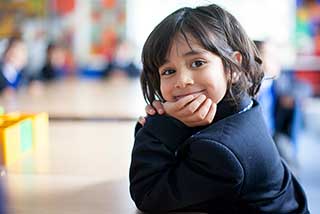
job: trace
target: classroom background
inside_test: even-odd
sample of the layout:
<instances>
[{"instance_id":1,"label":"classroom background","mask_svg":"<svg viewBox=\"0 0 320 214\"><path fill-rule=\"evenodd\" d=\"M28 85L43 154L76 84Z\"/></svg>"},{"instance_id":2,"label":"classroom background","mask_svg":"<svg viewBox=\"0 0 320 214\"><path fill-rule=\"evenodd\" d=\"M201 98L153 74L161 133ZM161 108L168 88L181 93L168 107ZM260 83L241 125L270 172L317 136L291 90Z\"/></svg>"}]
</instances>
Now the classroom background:
<instances>
[{"instance_id":1,"label":"classroom background","mask_svg":"<svg viewBox=\"0 0 320 214\"><path fill-rule=\"evenodd\" d=\"M311 213L320 213L320 18L320 0L151 0L0 0L0 214L30 214L115 213L136 214L140 213L130 198L128 187L128 175L131 151L133 144L134 127L138 117L144 115L145 105L139 83L141 68L140 56L143 44L150 32L166 15L183 6L194 6L215 3L230 11L238 19L252 39L262 45L261 55L269 65L265 68L271 72L267 74L258 97L265 111L266 122L274 125L270 129L282 157L286 160L305 188Z\"/></svg>"}]
</instances>

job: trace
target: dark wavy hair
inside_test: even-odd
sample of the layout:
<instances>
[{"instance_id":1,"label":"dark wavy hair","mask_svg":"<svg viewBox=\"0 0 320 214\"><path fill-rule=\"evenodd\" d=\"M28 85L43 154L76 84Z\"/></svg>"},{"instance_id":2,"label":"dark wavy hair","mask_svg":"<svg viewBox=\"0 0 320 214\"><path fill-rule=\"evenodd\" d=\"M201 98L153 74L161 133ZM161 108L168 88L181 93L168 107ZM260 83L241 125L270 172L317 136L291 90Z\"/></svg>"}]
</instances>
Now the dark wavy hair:
<instances>
[{"instance_id":1,"label":"dark wavy hair","mask_svg":"<svg viewBox=\"0 0 320 214\"><path fill-rule=\"evenodd\" d=\"M248 93L252 98L256 95L260 87L264 74L262 70L262 61L254 43L249 38L244 30L235 17L225 10L214 4L211 5L192 8L186 7L179 9L168 16L160 23L156 26L147 39L143 47L142 56L143 70L141 74L141 85L144 97L147 103L151 104L155 100L165 101L162 96L160 89L160 76L158 70L160 66L164 64L165 60L174 40L179 36L185 39L189 45L190 38L194 38L207 50L215 54L221 58L227 76L228 88L227 94L237 103L244 92ZM237 50L242 56L241 63L237 62L231 55ZM237 78L236 82L233 78Z\"/></svg>"}]
</instances>

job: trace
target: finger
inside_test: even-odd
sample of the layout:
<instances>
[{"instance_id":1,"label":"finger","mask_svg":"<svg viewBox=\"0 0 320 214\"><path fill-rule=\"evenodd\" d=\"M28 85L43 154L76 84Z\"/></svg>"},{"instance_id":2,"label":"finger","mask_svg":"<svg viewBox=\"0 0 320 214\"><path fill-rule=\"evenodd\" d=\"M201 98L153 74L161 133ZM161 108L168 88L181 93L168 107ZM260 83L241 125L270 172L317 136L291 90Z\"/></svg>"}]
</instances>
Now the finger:
<instances>
[{"instance_id":1,"label":"finger","mask_svg":"<svg viewBox=\"0 0 320 214\"><path fill-rule=\"evenodd\" d=\"M156 112L154 108L150 105L147 105L145 108L146 113L150 115L154 115Z\"/></svg>"},{"instance_id":2,"label":"finger","mask_svg":"<svg viewBox=\"0 0 320 214\"><path fill-rule=\"evenodd\" d=\"M146 121L145 117L140 116L138 119L138 121L143 127L144 125L146 122Z\"/></svg>"},{"instance_id":3,"label":"finger","mask_svg":"<svg viewBox=\"0 0 320 214\"><path fill-rule=\"evenodd\" d=\"M202 122L206 117L209 111L212 104L212 100L210 99L206 99L204 103L201 105L197 111L193 113L190 117L186 117L185 120L186 122L191 124L192 123L197 123L197 124ZM205 121L204 123L206 123Z\"/></svg>"},{"instance_id":4,"label":"finger","mask_svg":"<svg viewBox=\"0 0 320 214\"><path fill-rule=\"evenodd\" d=\"M207 115L205 120L210 123L212 122L215 116L217 108L217 104L216 103L212 103L210 107L210 109Z\"/></svg>"},{"instance_id":5,"label":"finger","mask_svg":"<svg viewBox=\"0 0 320 214\"><path fill-rule=\"evenodd\" d=\"M206 99L205 101L198 110L197 113L198 114L200 119L205 119L209 111L212 104L212 100L210 99Z\"/></svg>"},{"instance_id":6,"label":"finger","mask_svg":"<svg viewBox=\"0 0 320 214\"><path fill-rule=\"evenodd\" d=\"M163 114L164 113L164 109L163 105L160 101L156 100L154 101L153 101L152 105L158 114Z\"/></svg>"},{"instance_id":7,"label":"finger","mask_svg":"<svg viewBox=\"0 0 320 214\"><path fill-rule=\"evenodd\" d=\"M211 124L213 120L216 113L217 104L216 103L212 103L208 112L205 119L198 121L193 121L189 122L189 127L203 126Z\"/></svg>"},{"instance_id":8,"label":"finger","mask_svg":"<svg viewBox=\"0 0 320 214\"><path fill-rule=\"evenodd\" d=\"M177 110L179 110L183 108L191 102L200 95L192 95L194 94L190 95L184 97L180 99L176 102L175 102Z\"/></svg>"},{"instance_id":9,"label":"finger","mask_svg":"<svg viewBox=\"0 0 320 214\"><path fill-rule=\"evenodd\" d=\"M205 95L201 95L199 96L187 105L181 110L181 115L184 116L190 115L197 111L199 108L200 107L203 105L206 100L206 96Z\"/></svg>"}]
</instances>

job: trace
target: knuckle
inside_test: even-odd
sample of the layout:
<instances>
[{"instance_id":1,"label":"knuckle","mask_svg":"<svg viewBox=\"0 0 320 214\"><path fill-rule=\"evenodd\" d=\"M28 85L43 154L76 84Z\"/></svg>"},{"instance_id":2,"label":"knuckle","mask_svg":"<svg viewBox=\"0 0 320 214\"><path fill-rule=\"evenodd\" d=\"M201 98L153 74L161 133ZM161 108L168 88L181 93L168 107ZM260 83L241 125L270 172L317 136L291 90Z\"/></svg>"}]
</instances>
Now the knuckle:
<instances>
[{"instance_id":1,"label":"knuckle","mask_svg":"<svg viewBox=\"0 0 320 214\"><path fill-rule=\"evenodd\" d=\"M200 116L202 120L206 119L207 114L207 110L205 108L204 110L200 112Z\"/></svg>"},{"instance_id":2,"label":"knuckle","mask_svg":"<svg viewBox=\"0 0 320 214\"><path fill-rule=\"evenodd\" d=\"M190 104L190 106L188 106L185 110L186 113L189 114L193 113L193 108Z\"/></svg>"},{"instance_id":3,"label":"knuckle","mask_svg":"<svg viewBox=\"0 0 320 214\"><path fill-rule=\"evenodd\" d=\"M193 113L193 109L190 107L186 109L186 112L189 114Z\"/></svg>"},{"instance_id":4,"label":"knuckle","mask_svg":"<svg viewBox=\"0 0 320 214\"><path fill-rule=\"evenodd\" d=\"M157 109L162 107L162 104L158 102L157 101L154 105Z\"/></svg>"},{"instance_id":5,"label":"knuckle","mask_svg":"<svg viewBox=\"0 0 320 214\"><path fill-rule=\"evenodd\" d=\"M202 113L200 112L196 115L196 119L199 120L203 120L204 118Z\"/></svg>"}]
</instances>

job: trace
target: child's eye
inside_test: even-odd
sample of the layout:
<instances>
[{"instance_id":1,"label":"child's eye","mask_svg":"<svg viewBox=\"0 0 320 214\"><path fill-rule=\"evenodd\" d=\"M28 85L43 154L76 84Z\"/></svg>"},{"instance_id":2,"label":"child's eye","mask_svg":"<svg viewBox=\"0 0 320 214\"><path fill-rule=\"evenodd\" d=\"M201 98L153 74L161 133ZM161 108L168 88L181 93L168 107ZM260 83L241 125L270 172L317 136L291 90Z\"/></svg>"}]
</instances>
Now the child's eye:
<instances>
[{"instance_id":1,"label":"child's eye","mask_svg":"<svg viewBox=\"0 0 320 214\"><path fill-rule=\"evenodd\" d=\"M199 60L195 60L197 61L192 62L191 67L193 68L197 68L205 64L205 61Z\"/></svg>"},{"instance_id":2,"label":"child's eye","mask_svg":"<svg viewBox=\"0 0 320 214\"><path fill-rule=\"evenodd\" d=\"M161 75L169 75L175 73L175 70L171 69L167 69L162 71Z\"/></svg>"}]
</instances>

